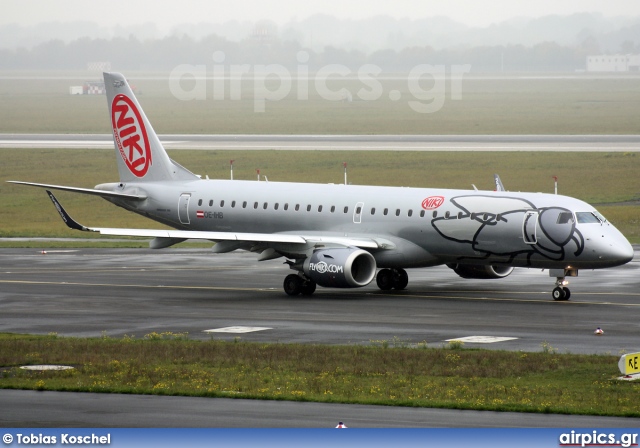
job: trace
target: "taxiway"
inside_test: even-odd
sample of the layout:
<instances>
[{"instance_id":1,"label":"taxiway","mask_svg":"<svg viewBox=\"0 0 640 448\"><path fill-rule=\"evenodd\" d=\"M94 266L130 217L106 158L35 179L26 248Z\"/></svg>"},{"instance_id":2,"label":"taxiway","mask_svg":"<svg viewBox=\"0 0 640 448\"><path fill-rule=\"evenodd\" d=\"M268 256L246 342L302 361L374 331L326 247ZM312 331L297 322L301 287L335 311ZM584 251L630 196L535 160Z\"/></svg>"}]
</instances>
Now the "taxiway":
<instances>
[{"instance_id":1,"label":"taxiway","mask_svg":"<svg viewBox=\"0 0 640 448\"><path fill-rule=\"evenodd\" d=\"M572 279L572 299L568 302L553 302L550 293L554 280L539 270L519 269L503 280L462 280L446 267L409 270L410 284L405 292L381 292L374 285L355 290L319 289L311 298L285 296L280 284L289 270L279 260L257 263L252 253L211 254L205 249L168 249L157 251L134 249L47 249L45 240L41 249L3 249L0 253L0 331L83 337L134 335L140 337L152 332L188 332L190 338L252 341L342 344L373 344L385 341L409 345L425 342L432 347L446 346L447 340L479 336L464 346L540 352L543 342L559 352L618 354L622 351L637 351L640 332L637 316L640 307L638 247L635 261L621 267L602 271L580 271L580 277ZM0 406L11 411L0 415L1 426L113 426L326 427L339 418L356 427L512 426L549 427L640 426L640 419L544 415L301 403L290 403L175 397L146 397L0 390ZM604 336L595 336L593 332L598 325L606 331Z\"/></svg>"}]
</instances>

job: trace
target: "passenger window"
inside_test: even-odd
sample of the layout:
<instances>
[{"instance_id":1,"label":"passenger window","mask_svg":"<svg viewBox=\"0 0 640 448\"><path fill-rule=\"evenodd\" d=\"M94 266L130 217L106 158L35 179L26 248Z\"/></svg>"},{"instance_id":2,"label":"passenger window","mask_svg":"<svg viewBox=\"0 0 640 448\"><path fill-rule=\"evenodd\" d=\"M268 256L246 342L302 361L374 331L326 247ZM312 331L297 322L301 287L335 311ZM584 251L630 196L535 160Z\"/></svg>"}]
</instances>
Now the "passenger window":
<instances>
[{"instance_id":1,"label":"passenger window","mask_svg":"<svg viewBox=\"0 0 640 448\"><path fill-rule=\"evenodd\" d=\"M235 208L236 203L235 199L233 202L232 200L231 207L234 208Z\"/></svg>"},{"instance_id":2,"label":"passenger window","mask_svg":"<svg viewBox=\"0 0 640 448\"><path fill-rule=\"evenodd\" d=\"M254 209L257 209L258 207L258 202L255 202L254 205Z\"/></svg>"},{"instance_id":3,"label":"passenger window","mask_svg":"<svg viewBox=\"0 0 640 448\"><path fill-rule=\"evenodd\" d=\"M420 215L420 216L422 219L425 215L425 210L421 210Z\"/></svg>"},{"instance_id":4,"label":"passenger window","mask_svg":"<svg viewBox=\"0 0 640 448\"><path fill-rule=\"evenodd\" d=\"M445 214L445 219L449 219L450 217L450 213L448 210Z\"/></svg>"},{"instance_id":5,"label":"passenger window","mask_svg":"<svg viewBox=\"0 0 640 448\"><path fill-rule=\"evenodd\" d=\"M360 206L358 206L356 210L356 214L358 215L361 214L361 210L362 211Z\"/></svg>"},{"instance_id":6,"label":"passenger window","mask_svg":"<svg viewBox=\"0 0 640 448\"><path fill-rule=\"evenodd\" d=\"M383 212L384 215L386 216L388 213L388 208L385 208Z\"/></svg>"},{"instance_id":7,"label":"passenger window","mask_svg":"<svg viewBox=\"0 0 640 448\"><path fill-rule=\"evenodd\" d=\"M247 201L243 201L242 208L246 208L247 204Z\"/></svg>"},{"instance_id":8,"label":"passenger window","mask_svg":"<svg viewBox=\"0 0 640 448\"><path fill-rule=\"evenodd\" d=\"M288 209L288 203L285 203L284 206L284 210L287 211Z\"/></svg>"},{"instance_id":9,"label":"passenger window","mask_svg":"<svg viewBox=\"0 0 640 448\"><path fill-rule=\"evenodd\" d=\"M276 202L274 205L274 210L278 210L279 206L278 202L277 204Z\"/></svg>"},{"instance_id":10,"label":"passenger window","mask_svg":"<svg viewBox=\"0 0 640 448\"><path fill-rule=\"evenodd\" d=\"M201 206L203 202L203 201L201 198L198 202L198 206Z\"/></svg>"},{"instance_id":11,"label":"passenger window","mask_svg":"<svg viewBox=\"0 0 640 448\"><path fill-rule=\"evenodd\" d=\"M463 215L463 212L459 212L457 216L459 218L457 219L462 219Z\"/></svg>"},{"instance_id":12,"label":"passenger window","mask_svg":"<svg viewBox=\"0 0 640 448\"><path fill-rule=\"evenodd\" d=\"M211 200L210 199L209 204L210 207L213 206L213 202L215 201Z\"/></svg>"},{"instance_id":13,"label":"passenger window","mask_svg":"<svg viewBox=\"0 0 640 448\"><path fill-rule=\"evenodd\" d=\"M375 215L375 208L371 208L371 215Z\"/></svg>"},{"instance_id":14,"label":"passenger window","mask_svg":"<svg viewBox=\"0 0 640 448\"><path fill-rule=\"evenodd\" d=\"M397 209L396 212L396 216L400 216L400 209Z\"/></svg>"},{"instance_id":15,"label":"passenger window","mask_svg":"<svg viewBox=\"0 0 640 448\"><path fill-rule=\"evenodd\" d=\"M330 212L333 213L335 212L335 206L331 206Z\"/></svg>"},{"instance_id":16,"label":"passenger window","mask_svg":"<svg viewBox=\"0 0 640 448\"><path fill-rule=\"evenodd\" d=\"M344 213L347 214L348 212L348 208L346 205L344 208Z\"/></svg>"},{"instance_id":17,"label":"passenger window","mask_svg":"<svg viewBox=\"0 0 640 448\"><path fill-rule=\"evenodd\" d=\"M310 203L307 207L307 208L308 213L311 209L311 207Z\"/></svg>"},{"instance_id":18,"label":"passenger window","mask_svg":"<svg viewBox=\"0 0 640 448\"><path fill-rule=\"evenodd\" d=\"M320 205L318 207L318 212L322 212L323 207L324 206Z\"/></svg>"},{"instance_id":19,"label":"passenger window","mask_svg":"<svg viewBox=\"0 0 640 448\"><path fill-rule=\"evenodd\" d=\"M432 218L437 218L438 214L437 211L433 211L432 216Z\"/></svg>"},{"instance_id":20,"label":"passenger window","mask_svg":"<svg viewBox=\"0 0 640 448\"><path fill-rule=\"evenodd\" d=\"M268 203L266 202L264 202L263 206L263 210L264 209L266 210L268 206Z\"/></svg>"},{"instance_id":21,"label":"passenger window","mask_svg":"<svg viewBox=\"0 0 640 448\"><path fill-rule=\"evenodd\" d=\"M408 216L411 217L413 213L414 212L410 209L408 212Z\"/></svg>"},{"instance_id":22,"label":"passenger window","mask_svg":"<svg viewBox=\"0 0 640 448\"><path fill-rule=\"evenodd\" d=\"M220 207L224 207L224 202L226 201L222 200L220 202Z\"/></svg>"},{"instance_id":23,"label":"passenger window","mask_svg":"<svg viewBox=\"0 0 640 448\"><path fill-rule=\"evenodd\" d=\"M299 211L299 206L300 208L299 204L296 204L295 207L295 211Z\"/></svg>"}]
</instances>

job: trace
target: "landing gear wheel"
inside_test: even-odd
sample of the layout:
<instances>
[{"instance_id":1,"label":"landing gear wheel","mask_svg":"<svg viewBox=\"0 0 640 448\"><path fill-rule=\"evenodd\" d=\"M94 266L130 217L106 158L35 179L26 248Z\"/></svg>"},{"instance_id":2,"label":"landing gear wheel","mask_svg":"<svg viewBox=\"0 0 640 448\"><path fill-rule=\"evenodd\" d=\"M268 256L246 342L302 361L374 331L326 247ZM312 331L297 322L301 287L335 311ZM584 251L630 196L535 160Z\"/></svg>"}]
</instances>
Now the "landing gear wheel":
<instances>
[{"instance_id":1,"label":"landing gear wheel","mask_svg":"<svg viewBox=\"0 0 640 448\"><path fill-rule=\"evenodd\" d=\"M562 288L565 294L565 296L564 300L569 300L571 295L569 288L565 287Z\"/></svg>"},{"instance_id":2,"label":"landing gear wheel","mask_svg":"<svg viewBox=\"0 0 640 448\"><path fill-rule=\"evenodd\" d=\"M555 301L562 301L567 299L567 295L565 291L566 288L559 287L555 287L552 292L552 296Z\"/></svg>"},{"instance_id":3,"label":"landing gear wheel","mask_svg":"<svg viewBox=\"0 0 640 448\"><path fill-rule=\"evenodd\" d=\"M394 277L393 272L389 269L381 269L378 273L376 279L377 286L384 291L392 289L394 285Z\"/></svg>"},{"instance_id":4,"label":"landing gear wheel","mask_svg":"<svg viewBox=\"0 0 640 448\"><path fill-rule=\"evenodd\" d=\"M293 296L299 295L302 291L303 285L303 281L298 275L294 274L289 274L285 279L283 285L284 290L288 295Z\"/></svg>"},{"instance_id":5,"label":"landing gear wheel","mask_svg":"<svg viewBox=\"0 0 640 448\"><path fill-rule=\"evenodd\" d=\"M407 287L408 283L408 276L407 272L403 269L398 269L393 271L393 288L397 290L403 290Z\"/></svg>"},{"instance_id":6,"label":"landing gear wheel","mask_svg":"<svg viewBox=\"0 0 640 448\"><path fill-rule=\"evenodd\" d=\"M315 292L316 288L316 284L313 280L309 280L307 281L303 281L301 287L301 294L307 296L311 295Z\"/></svg>"}]
</instances>

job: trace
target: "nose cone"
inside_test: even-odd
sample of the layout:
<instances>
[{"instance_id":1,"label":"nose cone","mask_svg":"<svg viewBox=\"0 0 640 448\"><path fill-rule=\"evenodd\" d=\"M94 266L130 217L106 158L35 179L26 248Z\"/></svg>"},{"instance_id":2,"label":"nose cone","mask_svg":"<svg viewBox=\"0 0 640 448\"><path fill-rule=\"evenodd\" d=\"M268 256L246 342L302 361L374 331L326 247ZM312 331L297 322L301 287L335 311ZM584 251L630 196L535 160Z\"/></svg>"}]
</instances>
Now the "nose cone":
<instances>
[{"instance_id":1,"label":"nose cone","mask_svg":"<svg viewBox=\"0 0 640 448\"><path fill-rule=\"evenodd\" d=\"M602 242L598 251L600 260L605 264L609 266L617 266L625 264L631 261L634 257L634 248L622 234L617 229L605 239L605 242Z\"/></svg>"},{"instance_id":2,"label":"nose cone","mask_svg":"<svg viewBox=\"0 0 640 448\"><path fill-rule=\"evenodd\" d=\"M630 262L634 257L634 249L632 245L625 239L624 241L618 249L618 255L623 265L624 264Z\"/></svg>"}]
</instances>

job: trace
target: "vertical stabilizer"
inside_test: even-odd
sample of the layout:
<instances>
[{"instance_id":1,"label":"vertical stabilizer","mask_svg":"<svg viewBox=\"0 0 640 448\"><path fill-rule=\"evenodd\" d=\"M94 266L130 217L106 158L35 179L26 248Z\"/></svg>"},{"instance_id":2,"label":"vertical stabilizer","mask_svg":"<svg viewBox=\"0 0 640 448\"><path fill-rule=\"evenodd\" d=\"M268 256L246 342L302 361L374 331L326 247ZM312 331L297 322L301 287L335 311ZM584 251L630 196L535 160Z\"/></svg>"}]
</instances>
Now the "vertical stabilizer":
<instances>
[{"instance_id":1,"label":"vertical stabilizer","mask_svg":"<svg viewBox=\"0 0 640 448\"><path fill-rule=\"evenodd\" d=\"M119 173L121 182L147 182L198 179L195 175L171 160L168 156L124 76L118 73L104 73L104 79L110 118L112 127Z\"/></svg>"}]
</instances>

